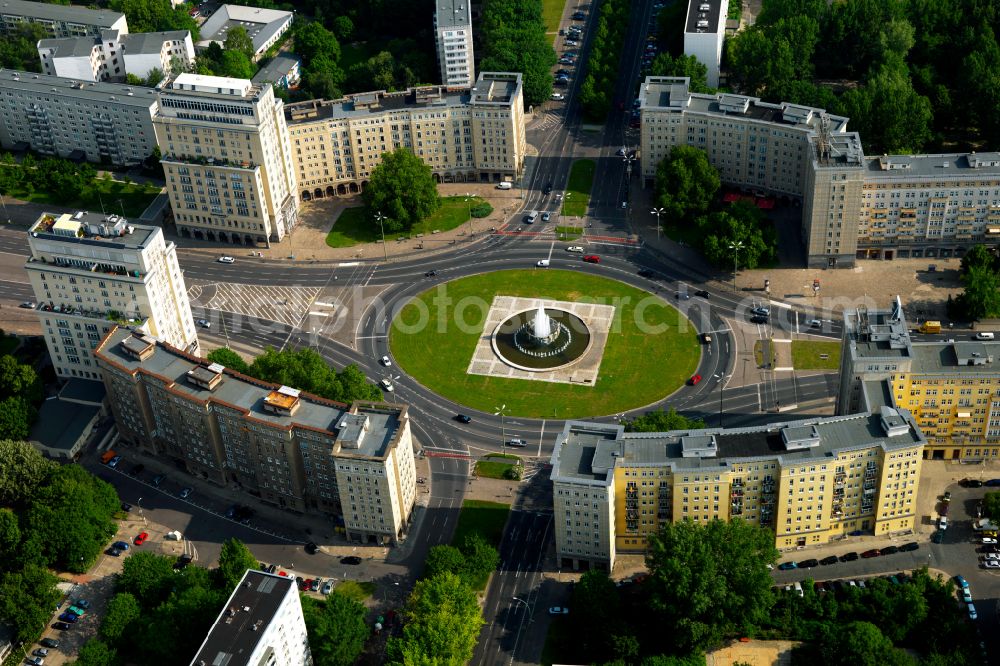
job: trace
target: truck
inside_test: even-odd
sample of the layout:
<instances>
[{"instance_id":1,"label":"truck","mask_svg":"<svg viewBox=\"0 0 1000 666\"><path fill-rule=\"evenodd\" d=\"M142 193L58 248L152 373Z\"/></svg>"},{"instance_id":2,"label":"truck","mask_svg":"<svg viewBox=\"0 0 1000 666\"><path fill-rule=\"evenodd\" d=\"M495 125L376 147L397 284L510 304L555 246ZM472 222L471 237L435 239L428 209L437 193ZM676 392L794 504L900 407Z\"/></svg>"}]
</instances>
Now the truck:
<instances>
[{"instance_id":1,"label":"truck","mask_svg":"<svg viewBox=\"0 0 1000 666\"><path fill-rule=\"evenodd\" d=\"M929 333L933 334L940 333L942 328L940 321L930 320L924 322L919 326L918 331L921 333Z\"/></svg>"},{"instance_id":2,"label":"truck","mask_svg":"<svg viewBox=\"0 0 1000 666\"><path fill-rule=\"evenodd\" d=\"M101 456L101 460L102 464L106 464L113 458L117 455L116 451L112 450L108 450Z\"/></svg>"},{"instance_id":3,"label":"truck","mask_svg":"<svg viewBox=\"0 0 1000 666\"><path fill-rule=\"evenodd\" d=\"M496 189L504 190L508 190L512 189L512 183L509 181L503 181L497 184Z\"/></svg>"}]
</instances>

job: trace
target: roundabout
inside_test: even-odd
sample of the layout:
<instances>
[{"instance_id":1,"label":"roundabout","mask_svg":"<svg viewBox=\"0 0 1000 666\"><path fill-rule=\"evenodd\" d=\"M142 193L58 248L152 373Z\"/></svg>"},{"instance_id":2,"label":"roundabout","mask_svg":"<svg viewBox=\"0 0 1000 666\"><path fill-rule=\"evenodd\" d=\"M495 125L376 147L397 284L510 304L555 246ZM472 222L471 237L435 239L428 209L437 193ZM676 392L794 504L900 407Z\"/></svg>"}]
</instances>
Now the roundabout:
<instances>
[{"instance_id":1,"label":"roundabout","mask_svg":"<svg viewBox=\"0 0 1000 666\"><path fill-rule=\"evenodd\" d=\"M400 368L427 389L454 402L489 413L504 403L514 416L559 419L592 417L622 412L658 402L682 386L700 362L701 353L694 325L662 298L619 281L574 270L504 270L465 277L437 285L411 298L398 312L389 330L389 347Z\"/></svg>"}]
</instances>

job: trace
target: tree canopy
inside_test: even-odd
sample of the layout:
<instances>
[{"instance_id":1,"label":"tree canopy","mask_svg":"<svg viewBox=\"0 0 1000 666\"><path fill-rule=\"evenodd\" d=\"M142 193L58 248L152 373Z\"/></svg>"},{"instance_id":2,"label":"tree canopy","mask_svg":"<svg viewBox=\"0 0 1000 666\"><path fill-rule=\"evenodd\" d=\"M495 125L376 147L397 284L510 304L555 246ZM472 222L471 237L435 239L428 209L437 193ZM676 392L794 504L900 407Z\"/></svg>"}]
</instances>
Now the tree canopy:
<instances>
[{"instance_id":1,"label":"tree canopy","mask_svg":"<svg viewBox=\"0 0 1000 666\"><path fill-rule=\"evenodd\" d=\"M227 347L220 347L208 353L206 357L211 362L220 364L227 368L231 369L242 374L248 374L249 366L243 358L238 353Z\"/></svg>"},{"instance_id":2,"label":"tree canopy","mask_svg":"<svg viewBox=\"0 0 1000 666\"><path fill-rule=\"evenodd\" d=\"M599 12L591 40L590 50L586 62L586 73L579 91L579 101L585 116L594 122L602 122L612 109L614 101L612 97L617 79L621 60L620 55L626 31L629 25L630 5L626 0L606 0L599 5L595 5L595 11Z\"/></svg>"},{"instance_id":3,"label":"tree canopy","mask_svg":"<svg viewBox=\"0 0 1000 666\"><path fill-rule=\"evenodd\" d=\"M170 0L111 0L110 5L111 9L125 14L128 22L130 31L134 33L180 30L190 30L194 42L199 41L199 27L195 19L188 14L189 5L173 6Z\"/></svg>"},{"instance_id":4,"label":"tree canopy","mask_svg":"<svg viewBox=\"0 0 1000 666\"><path fill-rule=\"evenodd\" d=\"M773 582L766 566L778 559L773 533L738 519L727 522L716 520L701 524L686 520L663 524L649 540L647 555L651 606L666 626L672 627L672 640L681 651L702 650L718 643L724 635L751 632L766 621L773 599L771 588Z\"/></svg>"},{"instance_id":5,"label":"tree canopy","mask_svg":"<svg viewBox=\"0 0 1000 666\"><path fill-rule=\"evenodd\" d=\"M8 506L22 503L29 498L55 468L56 464L46 458L33 446L27 442L4 439L0 441L0 459L3 463L0 467L0 505Z\"/></svg>"},{"instance_id":6,"label":"tree canopy","mask_svg":"<svg viewBox=\"0 0 1000 666\"><path fill-rule=\"evenodd\" d=\"M525 105L534 106L548 100L552 92L553 76L551 69L556 62L556 55L546 35L546 27L542 17L542 3L537 0L484 0L482 10L477 51L482 54L479 71L496 71L521 72L523 76L522 82Z\"/></svg>"},{"instance_id":7,"label":"tree canopy","mask_svg":"<svg viewBox=\"0 0 1000 666\"><path fill-rule=\"evenodd\" d=\"M234 26L228 29L223 46L223 51L236 51L245 55L248 61L252 60L255 54L255 50L252 39L245 28L241 26Z\"/></svg>"},{"instance_id":8,"label":"tree canopy","mask_svg":"<svg viewBox=\"0 0 1000 666\"><path fill-rule=\"evenodd\" d=\"M0 41L0 67L31 72L41 72L41 65L36 45L38 41L49 36L44 27L38 24L28 23L19 24L11 33L5 35Z\"/></svg>"},{"instance_id":9,"label":"tree canopy","mask_svg":"<svg viewBox=\"0 0 1000 666\"><path fill-rule=\"evenodd\" d=\"M358 367L353 364L345 367L339 373L329 366L317 352L309 348L276 350L272 348L268 348L250 364L248 375L265 381L290 386L339 402L350 403L356 400L380 400L383 396L377 387L370 383Z\"/></svg>"},{"instance_id":10,"label":"tree canopy","mask_svg":"<svg viewBox=\"0 0 1000 666\"><path fill-rule=\"evenodd\" d=\"M705 422L699 419L687 418L677 413L672 406L666 411L662 409L648 412L625 421L624 425L627 432L664 432L674 430L702 429L706 427Z\"/></svg>"},{"instance_id":11,"label":"tree canopy","mask_svg":"<svg viewBox=\"0 0 1000 666\"><path fill-rule=\"evenodd\" d=\"M764 214L751 203L739 201L732 204L724 210L714 212L698 219L697 223L702 241L702 249L709 262L718 267L729 267L736 259L741 267L752 269L777 260L777 242L776 233ZM739 246L738 255L734 254L733 246Z\"/></svg>"},{"instance_id":12,"label":"tree canopy","mask_svg":"<svg viewBox=\"0 0 1000 666\"><path fill-rule=\"evenodd\" d=\"M718 172L709 162L705 152L695 147L686 145L678 145L673 147L669 155L657 164L655 182L655 199L656 205L665 209L663 217L668 223L680 224L685 221L691 221L697 216L706 212L716 196L721 184Z\"/></svg>"},{"instance_id":13,"label":"tree canopy","mask_svg":"<svg viewBox=\"0 0 1000 666\"><path fill-rule=\"evenodd\" d=\"M373 217L380 212L385 218L383 222L386 232L397 232L407 230L437 210L441 204L430 166L426 164L408 148L399 148L391 152L383 152L381 162L372 170L369 183L363 194L373 224L378 228L379 222Z\"/></svg>"},{"instance_id":14,"label":"tree canopy","mask_svg":"<svg viewBox=\"0 0 1000 666\"><path fill-rule=\"evenodd\" d=\"M1000 260L987 246L977 245L971 248L961 260L960 277L965 290L951 304L949 315L953 318L973 321L1000 316Z\"/></svg>"},{"instance_id":15,"label":"tree canopy","mask_svg":"<svg viewBox=\"0 0 1000 666\"><path fill-rule=\"evenodd\" d=\"M475 592L456 574L444 573L417 582L408 600L404 614L406 620L401 638L391 638L387 648L388 661L392 664L438 664L442 666L461 666L472 658L476 640L483 622Z\"/></svg>"},{"instance_id":16,"label":"tree canopy","mask_svg":"<svg viewBox=\"0 0 1000 666\"><path fill-rule=\"evenodd\" d=\"M219 578L218 586L223 590L233 590L248 570L255 570L259 563L257 559L245 544L236 538L230 538L223 543L219 558L219 564L216 570L216 574Z\"/></svg>"},{"instance_id":17,"label":"tree canopy","mask_svg":"<svg viewBox=\"0 0 1000 666\"><path fill-rule=\"evenodd\" d=\"M350 666L355 663L362 652L370 632L365 620L367 611L364 605L346 595L334 591L323 600L319 600L306 596L302 597L303 613L309 638L313 660L316 666Z\"/></svg>"}]
</instances>

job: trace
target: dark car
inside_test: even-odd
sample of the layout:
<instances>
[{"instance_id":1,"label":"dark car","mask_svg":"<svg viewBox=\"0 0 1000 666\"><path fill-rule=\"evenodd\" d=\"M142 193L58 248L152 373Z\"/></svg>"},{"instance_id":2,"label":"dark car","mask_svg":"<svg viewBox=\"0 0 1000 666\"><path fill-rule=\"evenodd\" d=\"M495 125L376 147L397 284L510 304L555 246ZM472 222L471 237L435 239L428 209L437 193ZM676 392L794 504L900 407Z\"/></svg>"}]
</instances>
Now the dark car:
<instances>
[{"instance_id":1,"label":"dark car","mask_svg":"<svg viewBox=\"0 0 1000 666\"><path fill-rule=\"evenodd\" d=\"M358 565L362 563L362 558L357 556L348 556L340 558L340 564L351 565Z\"/></svg>"},{"instance_id":2,"label":"dark car","mask_svg":"<svg viewBox=\"0 0 1000 666\"><path fill-rule=\"evenodd\" d=\"M122 511L126 512L130 512L132 508L132 505L125 502L122 502L120 506Z\"/></svg>"},{"instance_id":3,"label":"dark car","mask_svg":"<svg viewBox=\"0 0 1000 666\"><path fill-rule=\"evenodd\" d=\"M183 554L178 557L176 562L174 563L173 568L178 571L182 570L191 563L193 558L188 554Z\"/></svg>"},{"instance_id":4,"label":"dark car","mask_svg":"<svg viewBox=\"0 0 1000 666\"><path fill-rule=\"evenodd\" d=\"M311 581L309 588L309 590L315 592L319 590L321 583L321 579L317 578Z\"/></svg>"},{"instance_id":5,"label":"dark car","mask_svg":"<svg viewBox=\"0 0 1000 666\"><path fill-rule=\"evenodd\" d=\"M436 270L433 270L425 272L424 276L427 277L433 277L437 275L437 271Z\"/></svg>"},{"instance_id":6,"label":"dark car","mask_svg":"<svg viewBox=\"0 0 1000 666\"><path fill-rule=\"evenodd\" d=\"M838 560L837 556L831 555L820 560L819 563L822 565L826 565L837 564Z\"/></svg>"},{"instance_id":7,"label":"dark car","mask_svg":"<svg viewBox=\"0 0 1000 666\"><path fill-rule=\"evenodd\" d=\"M971 488L979 488L983 486L983 481L976 479L967 478L960 481L960 485L964 487Z\"/></svg>"},{"instance_id":8,"label":"dark car","mask_svg":"<svg viewBox=\"0 0 1000 666\"><path fill-rule=\"evenodd\" d=\"M46 648L55 649L59 647L60 643L57 639L49 638L44 638L39 641L39 644Z\"/></svg>"},{"instance_id":9,"label":"dark car","mask_svg":"<svg viewBox=\"0 0 1000 666\"><path fill-rule=\"evenodd\" d=\"M984 482L984 485L993 487L994 486L1000 486L1000 478L996 478L994 479L990 479Z\"/></svg>"},{"instance_id":10,"label":"dark car","mask_svg":"<svg viewBox=\"0 0 1000 666\"><path fill-rule=\"evenodd\" d=\"M710 294L708 291L704 290L698 290L694 292L696 296L708 299L710 298Z\"/></svg>"},{"instance_id":11,"label":"dark car","mask_svg":"<svg viewBox=\"0 0 1000 666\"><path fill-rule=\"evenodd\" d=\"M818 559L808 559L798 563L798 568L813 568L819 565Z\"/></svg>"},{"instance_id":12,"label":"dark car","mask_svg":"<svg viewBox=\"0 0 1000 666\"><path fill-rule=\"evenodd\" d=\"M77 622L79 618L77 615L68 611L66 611L59 615L58 619L63 622L72 624Z\"/></svg>"},{"instance_id":13,"label":"dark car","mask_svg":"<svg viewBox=\"0 0 1000 666\"><path fill-rule=\"evenodd\" d=\"M647 269L640 269L637 274L638 276L651 279L655 277L655 272L651 270Z\"/></svg>"},{"instance_id":14,"label":"dark car","mask_svg":"<svg viewBox=\"0 0 1000 666\"><path fill-rule=\"evenodd\" d=\"M272 574L276 573L277 569L277 565L276 564L272 564L267 567L267 573L271 573Z\"/></svg>"},{"instance_id":15,"label":"dark car","mask_svg":"<svg viewBox=\"0 0 1000 666\"><path fill-rule=\"evenodd\" d=\"M895 546L890 546L880 550L880 554L884 556L894 554L899 552L899 548Z\"/></svg>"},{"instance_id":16,"label":"dark car","mask_svg":"<svg viewBox=\"0 0 1000 666\"><path fill-rule=\"evenodd\" d=\"M467 415L463 414L458 414L453 418L457 421L461 423L467 424L471 422L471 417Z\"/></svg>"},{"instance_id":17,"label":"dark car","mask_svg":"<svg viewBox=\"0 0 1000 666\"><path fill-rule=\"evenodd\" d=\"M305 551L309 554L315 554L318 550L318 545L311 541L305 544Z\"/></svg>"},{"instance_id":18,"label":"dark car","mask_svg":"<svg viewBox=\"0 0 1000 666\"><path fill-rule=\"evenodd\" d=\"M59 630L66 631L72 629L72 625L66 622L59 621L52 624L52 628Z\"/></svg>"},{"instance_id":19,"label":"dark car","mask_svg":"<svg viewBox=\"0 0 1000 666\"><path fill-rule=\"evenodd\" d=\"M112 546L106 549L105 553L111 556L115 557L119 557L122 551L117 548Z\"/></svg>"},{"instance_id":20,"label":"dark car","mask_svg":"<svg viewBox=\"0 0 1000 666\"><path fill-rule=\"evenodd\" d=\"M878 549L871 549L861 553L861 558L871 558L878 557L882 552Z\"/></svg>"},{"instance_id":21,"label":"dark car","mask_svg":"<svg viewBox=\"0 0 1000 666\"><path fill-rule=\"evenodd\" d=\"M916 542L909 542L904 544L899 547L899 551L904 552L908 552L918 550L920 545Z\"/></svg>"},{"instance_id":22,"label":"dark car","mask_svg":"<svg viewBox=\"0 0 1000 666\"><path fill-rule=\"evenodd\" d=\"M840 556L839 560L842 562L854 561L860 558L857 552L850 552Z\"/></svg>"},{"instance_id":23,"label":"dark car","mask_svg":"<svg viewBox=\"0 0 1000 666\"><path fill-rule=\"evenodd\" d=\"M760 315L755 315L750 318L750 323L761 324L765 324L768 322L768 318L764 316Z\"/></svg>"},{"instance_id":24,"label":"dark car","mask_svg":"<svg viewBox=\"0 0 1000 666\"><path fill-rule=\"evenodd\" d=\"M798 565L794 562L785 562L778 565L778 570L789 570L796 569Z\"/></svg>"},{"instance_id":25,"label":"dark car","mask_svg":"<svg viewBox=\"0 0 1000 666\"><path fill-rule=\"evenodd\" d=\"M577 11L572 15L572 19L575 20L584 20L586 17L585 13L581 11Z\"/></svg>"},{"instance_id":26,"label":"dark car","mask_svg":"<svg viewBox=\"0 0 1000 666\"><path fill-rule=\"evenodd\" d=\"M544 188L543 191L544 194L547 195L551 193L553 189L553 187L552 183L547 183Z\"/></svg>"}]
</instances>

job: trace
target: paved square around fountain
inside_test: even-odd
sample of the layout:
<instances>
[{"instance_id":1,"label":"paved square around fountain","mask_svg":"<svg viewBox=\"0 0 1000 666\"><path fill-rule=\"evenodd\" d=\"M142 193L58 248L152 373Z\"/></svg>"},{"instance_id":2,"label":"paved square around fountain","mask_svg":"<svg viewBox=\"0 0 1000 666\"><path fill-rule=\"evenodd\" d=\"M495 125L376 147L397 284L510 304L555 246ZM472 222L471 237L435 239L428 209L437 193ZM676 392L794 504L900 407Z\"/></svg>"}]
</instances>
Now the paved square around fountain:
<instances>
[{"instance_id":1,"label":"paved square around fountain","mask_svg":"<svg viewBox=\"0 0 1000 666\"><path fill-rule=\"evenodd\" d=\"M487 376L592 386L596 384L607 338L615 317L615 306L559 301L547 299L515 297L496 295L487 314L482 334L475 348L467 373ZM576 362L555 370L534 372L512 367L498 357L492 348L492 335L496 328L513 315L530 310L535 310L540 307L566 311L580 318L588 327L591 338L591 346Z\"/></svg>"}]
</instances>

